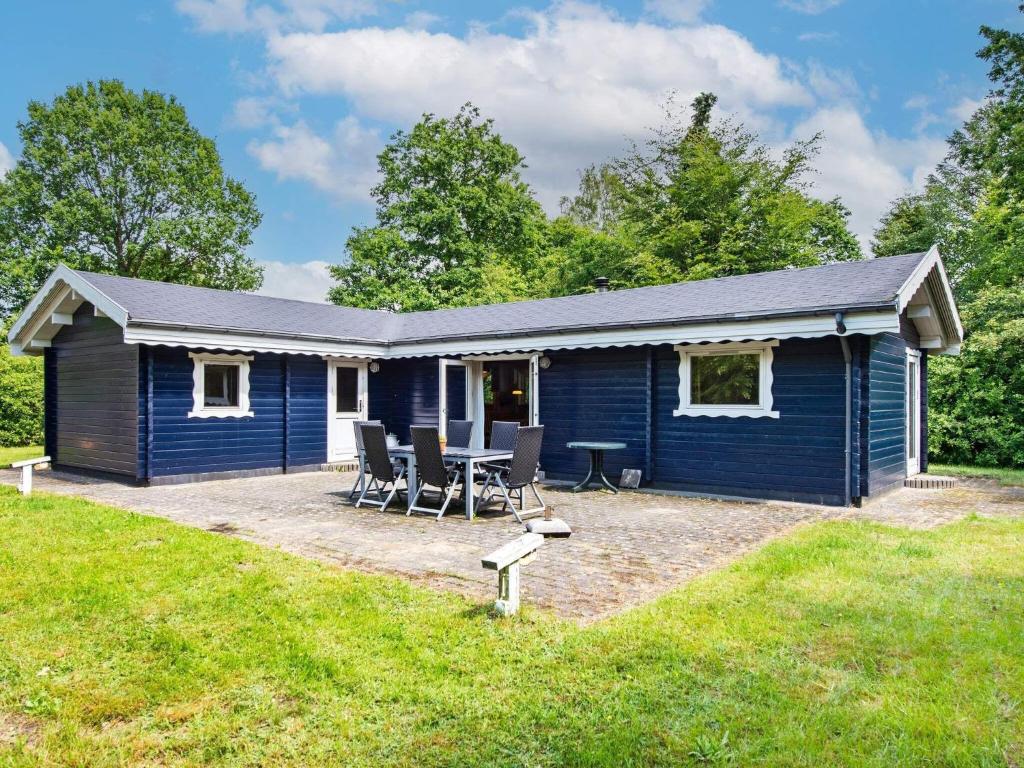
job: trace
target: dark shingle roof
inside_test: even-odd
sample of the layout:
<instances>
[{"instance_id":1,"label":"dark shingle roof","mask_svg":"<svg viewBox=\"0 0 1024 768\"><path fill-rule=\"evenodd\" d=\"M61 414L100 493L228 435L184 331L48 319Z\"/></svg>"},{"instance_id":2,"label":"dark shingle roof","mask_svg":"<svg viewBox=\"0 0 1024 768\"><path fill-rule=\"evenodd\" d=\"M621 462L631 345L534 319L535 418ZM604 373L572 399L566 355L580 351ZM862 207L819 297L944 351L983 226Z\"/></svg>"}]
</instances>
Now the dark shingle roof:
<instances>
[{"instance_id":1,"label":"dark shingle roof","mask_svg":"<svg viewBox=\"0 0 1024 768\"><path fill-rule=\"evenodd\" d=\"M474 336L525 335L564 330L692 323L726 318L739 319L892 306L899 290L926 254L916 254L813 267L541 300L403 314L342 307L88 273L79 273L129 313L131 323L151 322L202 328L232 329L280 335L328 337L342 340L396 343Z\"/></svg>"}]
</instances>

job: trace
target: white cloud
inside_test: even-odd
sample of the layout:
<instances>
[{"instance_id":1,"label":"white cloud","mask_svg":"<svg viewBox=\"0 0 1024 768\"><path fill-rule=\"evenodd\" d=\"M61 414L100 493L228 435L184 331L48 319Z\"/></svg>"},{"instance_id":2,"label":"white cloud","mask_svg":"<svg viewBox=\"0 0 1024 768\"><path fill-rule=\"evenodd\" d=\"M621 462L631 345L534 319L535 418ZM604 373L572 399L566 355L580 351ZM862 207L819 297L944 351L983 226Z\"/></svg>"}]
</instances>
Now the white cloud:
<instances>
[{"instance_id":1,"label":"white cloud","mask_svg":"<svg viewBox=\"0 0 1024 768\"><path fill-rule=\"evenodd\" d=\"M375 0L283 0L277 5L252 3L248 0L175 0L178 11L192 18L200 31L212 33L221 32L231 33L264 30L298 29L320 31L333 21L348 21L375 14L377 7Z\"/></svg>"},{"instance_id":2,"label":"white cloud","mask_svg":"<svg viewBox=\"0 0 1024 768\"><path fill-rule=\"evenodd\" d=\"M405 18L405 27L413 29L426 30L442 21L442 17L436 14L427 11L419 10L408 14Z\"/></svg>"},{"instance_id":3,"label":"white cloud","mask_svg":"<svg viewBox=\"0 0 1024 768\"><path fill-rule=\"evenodd\" d=\"M957 121L962 123L970 119L973 115L984 103L984 99L974 99L965 97L948 109L948 114Z\"/></svg>"},{"instance_id":4,"label":"white cloud","mask_svg":"<svg viewBox=\"0 0 1024 768\"><path fill-rule=\"evenodd\" d=\"M0 142L0 179L15 166L15 160L12 154L2 142Z\"/></svg>"},{"instance_id":5,"label":"white cloud","mask_svg":"<svg viewBox=\"0 0 1024 768\"><path fill-rule=\"evenodd\" d=\"M705 8L710 4L710 0L644 0L644 11L676 23L692 23L698 21Z\"/></svg>"},{"instance_id":6,"label":"white cloud","mask_svg":"<svg viewBox=\"0 0 1024 768\"><path fill-rule=\"evenodd\" d=\"M662 120L660 104L674 91L684 103L704 89L719 94L721 108L758 130L775 124L768 111L779 106L810 106L814 98L777 57L763 54L740 34L718 25L671 27L624 20L603 8L577 3L565 3L528 15L528 28L521 37L475 28L464 38L421 30L364 28L322 34L296 33L268 36L270 72L286 95L318 94L344 96L360 116L407 126L425 112L452 114L469 99L495 120L500 132L522 149L530 165L528 177L544 203L552 209L560 196L575 187L577 169L622 151L625 138L637 138Z\"/></svg>"},{"instance_id":7,"label":"white cloud","mask_svg":"<svg viewBox=\"0 0 1024 768\"><path fill-rule=\"evenodd\" d=\"M801 33L797 39L802 42L829 42L837 40L839 35L834 31L827 32L815 31L811 31L809 32Z\"/></svg>"},{"instance_id":8,"label":"white cloud","mask_svg":"<svg viewBox=\"0 0 1024 768\"><path fill-rule=\"evenodd\" d=\"M321 303L327 303L327 292L333 284L328 271L329 263L322 261L311 261L303 263L286 263L278 261L259 261L264 270L264 278L263 285L257 293L263 295Z\"/></svg>"},{"instance_id":9,"label":"white cloud","mask_svg":"<svg viewBox=\"0 0 1024 768\"><path fill-rule=\"evenodd\" d=\"M869 130L860 114L850 106L820 108L793 129L793 138L805 138L819 131L825 133L821 153L816 160L815 194L824 199L840 196L852 212L851 229L860 239L865 251L880 217L894 200L902 195L921 189L928 175L945 154L947 148L944 140L923 137L900 139Z\"/></svg>"},{"instance_id":10,"label":"white cloud","mask_svg":"<svg viewBox=\"0 0 1024 768\"><path fill-rule=\"evenodd\" d=\"M797 12L810 15L818 15L841 4L844 0L780 0L779 4L784 7Z\"/></svg>"},{"instance_id":11,"label":"white cloud","mask_svg":"<svg viewBox=\"0 0 1024 768\"><path fill-rule=\"evenodd\" d=\"M273 138L263 141L250 141L247 149L264 170L274 171L279 180L303 180L341 200L365 200L376 179L376 156L381 146L380 136L375 130L364 128L355 117L350 116L338 121L330 138L323 138L301 120L291 125L279 125L273 129Z\"/></svg>"}]
</instances>

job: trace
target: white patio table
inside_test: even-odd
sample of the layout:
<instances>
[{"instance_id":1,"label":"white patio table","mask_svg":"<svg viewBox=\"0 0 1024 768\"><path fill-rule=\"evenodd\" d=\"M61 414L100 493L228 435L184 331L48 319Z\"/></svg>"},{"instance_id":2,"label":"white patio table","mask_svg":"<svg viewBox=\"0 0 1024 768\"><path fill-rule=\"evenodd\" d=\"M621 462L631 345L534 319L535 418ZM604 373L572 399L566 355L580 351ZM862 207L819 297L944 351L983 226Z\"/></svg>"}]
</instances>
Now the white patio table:
<instances>
[{"instance_id":1,"label":"white patio table","mask_svg":"<svg viewBox=\"0 0 1024 768\"><path fill-rule=\"evenodd\" d=\"M473 489L474 468L481 463L508 460L512 459L514 453L510 450L505 450L447 447L441 452L446 463L458 462L462 464L468 492L464 494L465 498L465 514L467 519L473 519L477 506L477 499ZM417 479L415 453L413 445L402 445L389 449L390 456L406 460L408 469L407 479L409 491L408 496L410 504L417 491Z\"/></svg>"}]
</instances>

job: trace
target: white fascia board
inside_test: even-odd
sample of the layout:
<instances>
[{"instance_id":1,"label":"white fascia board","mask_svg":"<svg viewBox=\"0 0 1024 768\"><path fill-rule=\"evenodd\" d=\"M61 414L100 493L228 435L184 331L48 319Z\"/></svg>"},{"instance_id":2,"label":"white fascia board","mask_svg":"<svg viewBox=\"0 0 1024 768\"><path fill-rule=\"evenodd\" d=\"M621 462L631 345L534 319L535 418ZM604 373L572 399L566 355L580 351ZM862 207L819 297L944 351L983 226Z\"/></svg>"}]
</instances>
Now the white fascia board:
<instances>
[{"instance_id":1,"label":"white fascia board","mask_svg":"<svg viewBox=\"0 0 1024 768\"><path fill-rule=\"evenodd\" d=\"M482 339L453 340L392 345L387 353L387 357L474 355L553 349L631 346L669 343L673 344L793 338L815 338L838 335L833 314L759 320L596 331ZM848 334L873 334L899 331L899 319L894 307L893 311L849 313L844 318Z\"/></svg>"},{"instance_id":2,"label":"white fascia board","mask_svg":"<svg viewBox=\"0 0 1024 768\"><path fill-rule=\"evenodd\" d=\"M316 339L266 336L255 334L213 332L194 329L177 329L129 324L124 335L125 342L149 345L174 346L196 349L220 349L245 352L288 353L365 359L386 356L387 350L386 345L372 344L355 344Z\"/></svg>"},{"instance_id":3,"label":"white fascia board","mask_svg":"<svg viewBox=\"0 0 1024 768\"><path fill-rule=\"evenodd\" d=\"M31 347L30 343L44 327L51 326L54 312L69 299L75 304L80 304L84 301L91 303L121 327L126 327L128 320L127 311L82 277L62 263L53 271L10 329L8 339L12 345L12 352L16 347L23 352Z\"/></svg>"}]
</instances>

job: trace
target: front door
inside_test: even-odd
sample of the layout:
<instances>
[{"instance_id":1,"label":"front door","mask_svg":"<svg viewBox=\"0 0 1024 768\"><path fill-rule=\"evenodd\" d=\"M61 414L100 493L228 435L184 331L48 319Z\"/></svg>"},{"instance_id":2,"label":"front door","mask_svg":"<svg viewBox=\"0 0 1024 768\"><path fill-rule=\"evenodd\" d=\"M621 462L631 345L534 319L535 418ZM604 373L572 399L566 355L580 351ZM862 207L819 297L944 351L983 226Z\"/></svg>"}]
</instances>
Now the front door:
<instances>
[{"instance_id":1,"label":"front door","mask_svg":"<svg viewBox=\"0 0 1024 768\"><path fill-rule=\"evenodd\" d=\"M920 473L921 431L920 425L921 405L921 365L920 352L915 350L908 350L907 360L906 429L907 476L911 476Z\"/></svg>"},{"instance_id":2,"label":"front door","mask_svg":"<svg viewBox=\"0 0 1024 768\"><path fill-rule=\"evenodd\" d=\"M367 419L367 365L363 362L354 362L330 360L328 364L328 460L333 462L356 458L356 448L353 422Z\"/></svg>"}]
</instances>

